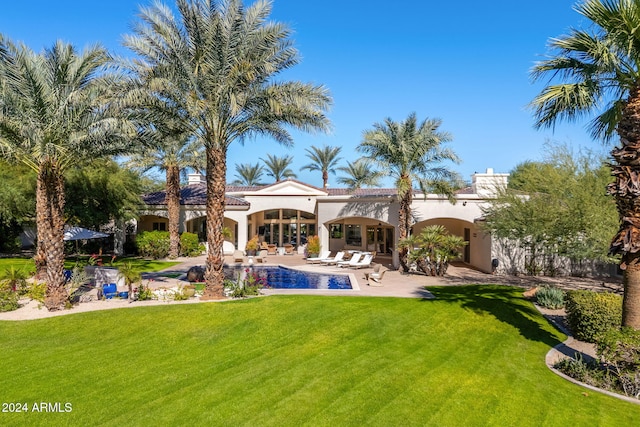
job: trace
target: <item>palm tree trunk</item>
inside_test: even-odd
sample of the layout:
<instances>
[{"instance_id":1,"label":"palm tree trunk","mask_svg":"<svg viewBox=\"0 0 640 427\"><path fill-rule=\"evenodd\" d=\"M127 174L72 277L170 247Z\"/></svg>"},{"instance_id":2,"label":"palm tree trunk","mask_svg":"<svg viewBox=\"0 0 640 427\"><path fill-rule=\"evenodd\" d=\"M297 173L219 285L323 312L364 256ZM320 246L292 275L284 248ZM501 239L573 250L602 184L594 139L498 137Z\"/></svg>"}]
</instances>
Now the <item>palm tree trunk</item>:
<instances>
[{"instance_id":1,"label":"palm tree trunk","mask_svg":"<svg viewBox=\"0 0 640 427\"><path fill-rule=\"evenodd\" d=\"M325 189L326 189L328 185L328 171L324 170L322 171L323 187Z\"/></svg>"},{"instance_id":2,"label":"palm tree trunk","mask_svg":"<svg viewBox=\"0 0 640 427\"><path fill-rule=\"evenodd\" d=\"M47 264L46 263L46 254L45 241L48 234L48 228L49 224L46 219L47 203L47 198L44 183L41 183L40 176L38 178L36 188L36 253L34 258L36 271L36 278L43 281L46 277Z\"/></svg>"},{"instance_id":3,"label":"palm tree trunk","mask_svg":"<svg viewBox=\"0 0 640 427\"><path fill-rule=\"evenodd\" d=\"M631 90L617 130L622 144L621 148L615 148L611 153L615 161L612 167L612 174L616 181L608 186L608 193L615 197L621 223L619 231L613 239L610 250L611 254L621 254L622 258L620 266L624 272L624 291L622 325L636 329L640 329L640 126L640 87Z\"/></svg>"},{"instance_id":4,"label":"palm tree trunk","mask_svg":"<svg viewBox=\"0 0 640 427\"><path fill-rule=\"evenodd\" d=\"M399 192L400 201L399 202L400 205L399 210L399 239L401 240L408 237L411 224L411 207L413 194L412 193L411 183L408 177L402 176L399 181L404 181L403 186L408 184L408 189ZM408 255L408 248L404 247L399 250L399 261L404 272L409 272L409 267L407 259Z\"/></svg>"},{"instance_id":5,"label":"palm tree trunk","mask_svg":"<svg viewBox=\"0 0 640 427\"><path fill-rule=\"evenodd\" d=\"M226 149L208 147L206 151L207 155L206 175L207 191L206 211L207 219L207 235L208 249L205 276L206 287L201 299L207 300L224 298L223 246L223 235L222 230L224 222L226 166Z\"/></svg>"},{"instance_id":6,"label":"palm tree trunk","mask_svg":"<svg viewBox=\"0 0 640 427\"><path fill-rule=\"evenodd\" d=\"M180 206L180 170L178 166L173 165L166 168L166 200L168 212L170 245L169 250L169 258L174 259L179 256L180 244L179 226Z\"/></svg>"},{"instance_id":7,"label":"palm tree trunk","mask_svg":"<svg viewBox=\"0 0 640 427\"><path fill-rule=\"evenodd\" d=\"M64 184L62 175L57 169L55 164L49 163L41 166L37 180L37 191L39 208L43 211L38 213L42 221L40 225L44 227L42 235L38 230L38 239L42 237L46 260L46 277L47 283L44 304L49 311L64 309L68 300L68 296L63 272L64 264Z\"/></svg>"}]
</instances>

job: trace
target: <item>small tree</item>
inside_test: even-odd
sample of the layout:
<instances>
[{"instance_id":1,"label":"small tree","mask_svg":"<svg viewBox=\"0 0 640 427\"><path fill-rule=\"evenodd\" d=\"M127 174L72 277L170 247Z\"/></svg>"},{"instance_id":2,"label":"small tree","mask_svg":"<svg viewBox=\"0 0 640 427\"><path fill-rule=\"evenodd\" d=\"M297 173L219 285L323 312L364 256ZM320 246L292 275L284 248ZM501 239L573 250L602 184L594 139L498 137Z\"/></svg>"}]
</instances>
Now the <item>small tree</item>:
<instances>
[{"instance_id":1,"label":"small tree","mask_svg":"<svg viewBox=\"0 0 640 427\"><path fill-rule=\"evenodd\" d=\"M445 276L450 260L461 256L460 249L467 244L462 237L449 234L445 227L440 225L433 225L423 229L419 235L404 239L399 242L399 247L408 250L408 259L410 263L415 263L418 270L432 276Z\"/></svg>"},{"instance_id":2,"label":"small tree","mask_svg":"<svg viewBox=\"0 0 640 427\"><path fill-rule=\"evenodd\" d=\"M127 262L119 267L119 273L125 282L125 284L128 288L128 296L130 300L133 295L132 290L134 283L138 283L142 280L142 276L140 272L136 270L131 262Z\"/></svg>"}]
</instances>

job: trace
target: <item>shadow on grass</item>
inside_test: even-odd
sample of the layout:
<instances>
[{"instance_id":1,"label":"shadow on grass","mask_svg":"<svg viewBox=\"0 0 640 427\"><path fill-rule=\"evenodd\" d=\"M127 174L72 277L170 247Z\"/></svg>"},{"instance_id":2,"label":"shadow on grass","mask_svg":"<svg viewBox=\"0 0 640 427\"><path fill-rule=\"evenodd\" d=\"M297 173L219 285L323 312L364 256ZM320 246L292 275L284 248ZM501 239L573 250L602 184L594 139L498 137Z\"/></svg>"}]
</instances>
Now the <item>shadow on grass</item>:
<instances>
[{"instance_id":1,"label":"shadow on grass","mask_svg":"<svg viewBox=\"0 0 640 427\"><path fill-rule=\"evenodd\" d=\"M522 337L529 340L541 342L551 347L557 346L561 342L559 333L552 332L553 328L535 308L532 304L522 296L522 289L510 286L494 285L466 285L462 286L454 286L426 287L434 295L436 299L427 299L423 301L443 301L457 304L476 313L493 315L496 319L517 328Z\"/></svg>"}]
</instances>

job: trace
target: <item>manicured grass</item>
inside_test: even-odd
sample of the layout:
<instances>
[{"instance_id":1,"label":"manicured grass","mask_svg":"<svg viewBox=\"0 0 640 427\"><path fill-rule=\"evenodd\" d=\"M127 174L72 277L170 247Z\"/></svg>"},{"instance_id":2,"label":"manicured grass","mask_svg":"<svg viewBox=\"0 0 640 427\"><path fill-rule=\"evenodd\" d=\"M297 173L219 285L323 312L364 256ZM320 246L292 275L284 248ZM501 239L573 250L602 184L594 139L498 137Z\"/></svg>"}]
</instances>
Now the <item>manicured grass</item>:
<instances>
[{"instance_id":1,"label":"manicured grass","mask_svg":"<svg viewBox=\"0 0 640 427\"><path fill-rule=\"evenodd\" d=\"M545 352L565 338L545 321L530 303L521 298L521 290L500 286L430 287L438 300L391 298L300 296L274 296L241 301L148 307L77 314L29 322L0 322L0 367L0 392L3 402L71 402L71 413L0 413L0 425L243 425L254 426L309 425L558 426L632 426L640 421L640 407L576 386L551 373L544 364Z\"/></svg>"},{"instance_id":2,"label":"manicured grass","mask_svg":"<svg viewBox=\"0 0 640 427\"><path fill-rule=\"evenodd\" d=\"M134 268L140 272L155 272L179 264L179 262L169 261L146 260L144 259L128 257L129 258L117 258L113 264L114 268L127 262L131 262ZM32 258L0 258L0 271L4 271L12 266L17 269L23 269L29 272L35 272L35 265ZM75 266L77 261L81 265L86 265L88 257L68 257L65 261L65 268L71 269ZM104 256L103 261L105 266L109 266L110 257Z\"/></svg>"}]
</instances>

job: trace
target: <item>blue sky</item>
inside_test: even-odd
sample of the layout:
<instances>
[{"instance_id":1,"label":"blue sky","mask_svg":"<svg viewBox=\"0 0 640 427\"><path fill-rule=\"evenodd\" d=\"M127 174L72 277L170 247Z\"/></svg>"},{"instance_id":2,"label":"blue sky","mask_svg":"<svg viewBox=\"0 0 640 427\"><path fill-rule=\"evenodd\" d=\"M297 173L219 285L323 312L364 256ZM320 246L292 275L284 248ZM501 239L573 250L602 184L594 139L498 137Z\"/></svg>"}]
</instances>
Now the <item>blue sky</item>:
<instances>
[{"instance_id":1,"label":"blue sky","mask_svg":"<svg viewBox=\"0 0 640 427\"><path fill-rule=\"evenodd\" d=\"M398 122L414 111L419 119L439 117L442 121L441 130L451 133L454 138L449 145L463 161L453 167L466 181L476 171L492 168L497 172L508 172L524 160L541 160L545 141L549 140L569 144L575 149L585 147L602 151L602 143L591 140L584 129L585 123L564 124L552 130L534 130L532 114L525 107L543 87L530 81L529 72L535 61L544 58L548 39L566 33L569 27L584 27L582 17L573 10L574 0L539 0L532 2L501 0L482 2L468 0L441 2L426 0L325 0L321 2L300 0L274 0L272 18L288 24L294 31L293 38L303 60L283 77L326 85L335 101L328 115L334 124L330 134L311 135L295 133L295 147L285 148L268 139L253 140L230 148L228 159L229 178L233 179L235 163L256 162L268 153L294 155L293 168L300 180L319 186L323 184L319 172L298 171L300 167L308 163L304 149L312 145L342 146L342 162L356 160L360 156L355 150L361 139L362 132L388 117ZM47 1L34 0L27 2L6 2L0 14L0 32L15 41L22 41L36 51L51 46L57 38L81 47L99 42L121 56L130 54L120 44L122 34L129 33L139 5L149 2L136 0L112 0L105 2L73 0ZM336 186L335 176L330 176L330 185Z\"/></svg>"}]
</instances>

